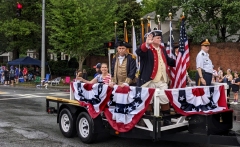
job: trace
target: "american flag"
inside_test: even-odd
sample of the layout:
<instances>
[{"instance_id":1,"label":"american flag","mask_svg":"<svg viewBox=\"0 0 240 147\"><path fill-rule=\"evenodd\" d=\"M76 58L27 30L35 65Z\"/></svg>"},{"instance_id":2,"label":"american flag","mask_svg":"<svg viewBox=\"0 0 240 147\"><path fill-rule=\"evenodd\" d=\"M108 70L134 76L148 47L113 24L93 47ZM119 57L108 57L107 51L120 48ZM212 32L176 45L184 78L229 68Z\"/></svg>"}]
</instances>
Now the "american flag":
<instances>
[{"instance_id":1,"label":"american flag","mask_svg":"<svg viewBox=\"0 0 240 147\"><path fill-rule=\"evenodd\" d=\"M185 28L185 21L183 17L181 24L180 32L179 47L179 52L177 56L176 63L175 71L173 71L175 74L173 79L172 80L171 88L182 88L186 87L187 69L189 66L190 62L189 58L190 58L189 54L189 50L188 41Z\"/></svg>"}]
</instances>

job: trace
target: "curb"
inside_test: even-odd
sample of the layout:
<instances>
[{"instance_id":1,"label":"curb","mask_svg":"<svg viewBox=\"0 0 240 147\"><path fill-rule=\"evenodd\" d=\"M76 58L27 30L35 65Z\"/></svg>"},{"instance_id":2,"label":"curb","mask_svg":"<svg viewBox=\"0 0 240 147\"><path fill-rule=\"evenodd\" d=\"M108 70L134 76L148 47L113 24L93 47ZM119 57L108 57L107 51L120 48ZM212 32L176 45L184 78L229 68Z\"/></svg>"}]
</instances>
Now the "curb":
<instances>
[{"instance_id":1,"label":"curb","mask_svg":"<svg viewBox=\"0 0 240 147\"><path fill-rule=\"evenodd\" d=\"M24 90L39 91L56 91L54 92L58 91L62 91L67 92L69 91L69 88L56 88L58 87L54 88L47 88L49 89L42 88L30 87L16 86L18 87L14 86L15 87L9 86L5 86L1 85L0 88L1 89L11 89Z\"/></svg>"}]
</instances>

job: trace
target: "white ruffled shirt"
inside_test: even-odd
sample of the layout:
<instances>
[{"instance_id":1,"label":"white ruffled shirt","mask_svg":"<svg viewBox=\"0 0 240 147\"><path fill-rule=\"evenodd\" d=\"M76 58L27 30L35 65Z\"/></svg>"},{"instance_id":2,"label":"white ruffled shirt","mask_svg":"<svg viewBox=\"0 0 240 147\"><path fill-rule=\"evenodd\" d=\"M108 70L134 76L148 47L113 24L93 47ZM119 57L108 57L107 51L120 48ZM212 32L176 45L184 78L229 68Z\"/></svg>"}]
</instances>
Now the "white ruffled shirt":
<instances>
[{"instance_id":1,"label":"white ruffled shirt","mask_svg":"<svg viewBox=\"0 0 240 147\"><path fill-rule=\"evenodd\" d=\"M124 59L125 59L125 56L120 56L118 57L119 61L120 66L122 64Z\"/></svg>"}]
</instances>

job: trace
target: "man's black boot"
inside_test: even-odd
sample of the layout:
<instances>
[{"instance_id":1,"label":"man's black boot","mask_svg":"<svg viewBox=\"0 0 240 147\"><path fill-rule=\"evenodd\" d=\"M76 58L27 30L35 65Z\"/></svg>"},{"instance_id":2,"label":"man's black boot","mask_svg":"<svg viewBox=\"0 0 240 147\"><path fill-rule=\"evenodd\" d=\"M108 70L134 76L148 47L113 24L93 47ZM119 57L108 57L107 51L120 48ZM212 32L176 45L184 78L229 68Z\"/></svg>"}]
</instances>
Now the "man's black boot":
<instances>
[{"instance_id":1,"label":"man's black boot","mask_svg":"<svg viewBox=\"0 0 240 147\"><path fill-rule=\"evenodd\" d=\"M170 110L164 110L166 111L162 111L163 119L163 126L173 125L172 124L170 114ZM166 118L165 117L165 116L170 116Z\"/></svg>"}]
</instances>

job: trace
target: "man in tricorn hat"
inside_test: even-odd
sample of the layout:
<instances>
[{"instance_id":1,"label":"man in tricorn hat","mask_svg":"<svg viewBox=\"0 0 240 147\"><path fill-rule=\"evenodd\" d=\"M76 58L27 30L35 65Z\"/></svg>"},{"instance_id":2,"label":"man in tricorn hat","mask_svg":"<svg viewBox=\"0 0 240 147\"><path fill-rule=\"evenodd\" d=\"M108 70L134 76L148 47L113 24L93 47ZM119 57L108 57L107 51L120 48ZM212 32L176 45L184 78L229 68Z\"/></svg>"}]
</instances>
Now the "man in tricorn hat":
<instances>
[{"instance_id":1,"label":"man in tricorn hat","mask_svg":"<svg viewBox=\"0 0 240 147\"><path fill-rule=\"evenodd\" d=\"M211 85L213 69L213 65L212 62L209 57L208 50L209 52L210 41L208 39L204 39L200 44L201 44L201 50L198 54L196 58L196 66L197 70L196 77L196 85L200 86L207 86Z\"/></svg>"},{"instance_id":2,"label":"man in tricorn hat","mask_svg":"<svg viewBox=\"0 0 240 147\"><path fill-rule=\"evenodd\" d=\"M162 90L167 89L168 87L169 78L170 74L168 69L168 65L169 66L175 67L175 60L169 57L168 56L166 50L161 44L162 35L162 31L160 30L153 30L153 31L147 34L146 37L146 42L141 45L136 51L136 55L140 56L140 73L137 85L140 86L145 87L158 88ZM167 97L165 96L161 96L160 99L161 109L162 115L166 116L170 115L170 110L169 101ZM146 114L150 114L153 112L152 107L153 100L152 100L147 110ZM171 123L170 117L169 119L164 119L164 125L170 125Z\"/></svg>"},{"instance_id":3,"label":"man in tricorn hat","mask_svg":"<svg viewBox=\"0 0 240 147\"><path fill-rule=\"evenodd\" d=\"M127 48L131 48L131 45L125 42L121 41L120 41L116 43L117 52L115 56L112 61L111 68L112 83L123 86L127 86L131 85L136 73L136 61L134 57L127 52Z\"/></svg>"}]
</instances>

